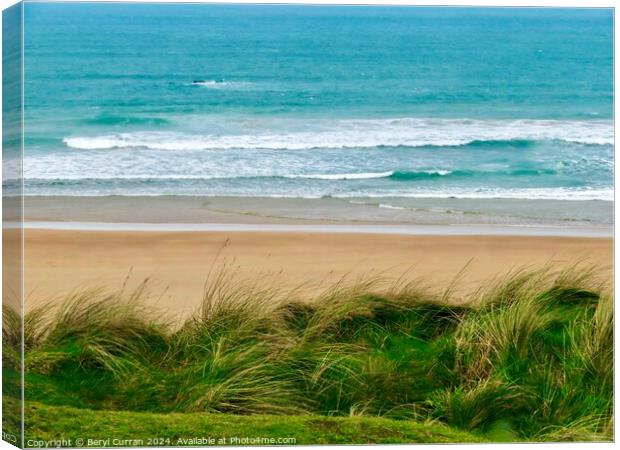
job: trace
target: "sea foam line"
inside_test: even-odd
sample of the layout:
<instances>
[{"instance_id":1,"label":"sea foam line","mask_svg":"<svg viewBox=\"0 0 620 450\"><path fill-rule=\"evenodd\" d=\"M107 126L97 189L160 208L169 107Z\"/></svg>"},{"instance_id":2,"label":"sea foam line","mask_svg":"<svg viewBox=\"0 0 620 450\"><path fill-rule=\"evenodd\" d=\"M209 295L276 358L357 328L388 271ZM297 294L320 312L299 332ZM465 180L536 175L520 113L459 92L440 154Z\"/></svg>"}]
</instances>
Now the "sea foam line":
<instances>
[{"instance_id":1,"label":"sea foam line","mask_svg":"<svg viewBox=\"0 0 620 450\"><path fill-rule=\"evenodd\" d=\"M436 170L367 172L355 173L309 174L267 174L227 175L208 175L158 174L104 175L100 174L95 177L84 176L83 174L65 175L61 176L37 174L36 176L30 176L26 174L25 180L31 182L60 181L111 181L115 180L138 181L160 180L164 181L187 180L227 180L242 179L279 178L286 179L338 181L390 178L423 177L446 176L454 173L449 170L438 169ZM16 181L20 179L5 178L5 181Z\"/></svg>"},{"instance_id":2,"label":"sea foam line","mask_svg":"<svg viewBox=\"0 0 620 450\"><path fill-rule=\"evenodd\" d=\"M405 198L431 198L443 199L447 198L481 200L537 200L560 201L599 201L614 202L614 188L587 189L561 188L488 189L484 190L451 189L439 190L421 189L402 191L394 190L386 191L358 190L345 193L334 193L324 189L302 190L289 189L285 191L281 189L268 191L244 190L231 191L227 190L210 190L208 194L201 190L185 189L176 189L172 191L159 186L155 191L147 189L135 188L128 189L121 187L102 190L96 186L82 186L79 191L72 189L68 193L55 186L42 186L30 185L26 180L25 187L25 195L31 195L52 196L56 195L85 196L105 196L109 195L134 196L151 196L172 195L205 197L266 198L301 198L305 199L336 198L346 200L363 198L376 199ZM383 201L381 205L388 205ZM4 189L10 189L9 185Z\"/></svg>"},{"instance_id":3,"label":"sea foam line","mask_svg":"<svg viewBox=\"0 0 620 450\"><path fill-rule=\"evenodd\" d=\"M259 127L253 133L223 135L154 131L142 131L94 136L67 136L62 141L70 148L85 150L103 150L137 148L178 151L185 150L267 149L276 150L302 150L321 148L415 147L428 146L461 146L494 141L542 141L555 140L592 145L612 145L614 140L613 125L611 121L491 120L441 119L406 119L393 119L337 121L331 123L321 123L314 129L290 132L279 130L265 130Z\"/></svg>"},{"instance_id":4,"label":"sea foam line","mask_svg":"<svg viewBox=\"0 0 620 450\"><path fill-rule=\"evenodd\" d=\"M510 200L547 200L570 201L614 201L614 188L567 188L559 187L552 188L484 189L474 189L470 190L464 189L428 190L377 192L369 192L359 191L333 196L339 198L375 198L379 199L390 198L445 198L483 200L501 199Z\"/></svg>"}]
</instances>

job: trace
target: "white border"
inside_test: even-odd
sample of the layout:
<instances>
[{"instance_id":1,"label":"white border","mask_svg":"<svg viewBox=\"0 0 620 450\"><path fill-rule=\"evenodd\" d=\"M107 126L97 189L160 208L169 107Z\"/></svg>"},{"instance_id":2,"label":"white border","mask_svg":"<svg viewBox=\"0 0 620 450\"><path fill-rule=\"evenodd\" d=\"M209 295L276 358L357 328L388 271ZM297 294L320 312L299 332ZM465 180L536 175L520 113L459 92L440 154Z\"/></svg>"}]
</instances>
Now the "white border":
<instances>
[{"instance_id":1,"label":"white border","mask_svg":"<svg viewBox=\"0 0 620 450\"><path fill-rule=\"evenodd\" d=\"M456 0L439 1L435 0L416 1L406 0L390 0L386 1L374 0L316 0L312 1L294 0L273 0L269 1L253 0L236 1L222 0L217 1L211 0L194 1L170 0L132 0L133 3L207 3L284 4L352 5L369 5L386 6L390 5L421 6L444 6L519 7L598 7L615 8L615 2L607 0L558 0L528 1ZM482 448L492 450L506 448L513 449L542 448L549 446L560 449L566 448L571 449L604 448L615 448L615 443L603 444L581 443L560 443L556 444L473 444L463 445L464 448ZM617 69L618 59L617 47L614 46L614 118L618 113L618 105L615 101L615 87L618 81L618 73ZM443 449L456 448L458 444L444 445L440 444L415 445L415 448L424 448ZM618 275L619 271L616 259L618 252L618 242L614 240L614 280ZM3 10L19 2L13 0L0 0L0 4ZM619 180L617 159L614 159L614 185L616 186ZM615 208L614 215L614 232L620 219L620 212ZM413 448L408 445L391 445L388 447L400 450ZM0 441L0 450L16 448L3 441ZM614 43L619 36L614 11ZM615 328L615 349L619 348L617 328ZM334 449L340 446L315 446L322 449ZM616 386L619 376L617 367L615 367L615 378ZM361 449L365 446L356 446L352 445L345 448ZM109 0L110 3L129 3L118 0ZM79 0L63 0L68 2L79 3ZM616 431L619 421L614 417ZM615 148L617 148L618 136L615 136ZM618 399L614 399L617 412ZM260 449L266 447L244 447ZM29 2L38 0L25 0ZM2 245L0 239L0 251Z\"/></svg>"}]
</instances>

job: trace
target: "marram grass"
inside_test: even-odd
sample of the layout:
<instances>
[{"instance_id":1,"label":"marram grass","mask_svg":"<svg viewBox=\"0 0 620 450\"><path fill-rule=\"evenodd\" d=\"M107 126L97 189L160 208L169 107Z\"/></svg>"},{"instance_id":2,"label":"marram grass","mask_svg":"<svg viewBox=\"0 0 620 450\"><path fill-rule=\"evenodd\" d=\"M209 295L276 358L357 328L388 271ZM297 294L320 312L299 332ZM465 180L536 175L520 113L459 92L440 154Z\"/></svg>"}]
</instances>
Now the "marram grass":
<instances>
[{"instance_id":1,"label":"marram grass","mask_svg":"<svg viewBox=\"0 0 620 450\"><path fill-rule=\"evenodd\" d=\"M251 434L270 421L303 434L302 443L406 442L487 441L606 441L613 440L613 302L608 287L596 281L594 270L577 267L560 272L545 270L516 272L456 302L451 291L436 293L420 284L372 279L351 284L339 283L313 300L301 301L297 292L232 281L223 271L209 277L201 307L187 320L179 325L150 310L144 301L145 284L133 292L82 291L69 296L60 306L35 309L24 316L25 356L25 399L32 416L26 423L26 435L69 437L89 417L88 424L113 427L117 417L120 433L157 435L162 426L187 430L182 420L215 424L222 416ZM3 321L5 396L18 395L20 315L4 308ZM344 428L346 435L308 432L308 424L323 420ZM374 418L382 418L380 436L364 434ZM67 411L64 421L48 418Z\"/></svg>"}]
</instances>

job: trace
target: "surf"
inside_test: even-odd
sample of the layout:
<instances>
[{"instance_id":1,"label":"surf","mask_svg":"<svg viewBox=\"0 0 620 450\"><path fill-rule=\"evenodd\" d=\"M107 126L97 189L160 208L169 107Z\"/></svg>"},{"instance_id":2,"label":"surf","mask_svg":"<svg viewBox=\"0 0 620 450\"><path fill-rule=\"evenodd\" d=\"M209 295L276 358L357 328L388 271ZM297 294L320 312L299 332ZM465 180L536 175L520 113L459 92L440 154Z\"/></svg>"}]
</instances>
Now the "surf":
<instances>
[{"instance_id":1,"label":"surf","mask_svg":"<svg viewBox=\"0 0 620 450\"><path fill-rule=\"evenodd\" d=\"M608 121L490 120L401 118L396 119L343 120L331 122L282 122L296 131L275 128L271 123L261 127L260 120L250 133L215 134L179 131L156 131L150 130L87 136L67 136L62 141L67 147L80 150L105 150L138 148L175 151L194 150L266 149L271 150L308 150L325 148L438 147L452 147L469 146L473 147L509 145L519 147L534 145L538 142L555 141L587 145L613 145L613 123Z\"/></svg>"}]
</instances>

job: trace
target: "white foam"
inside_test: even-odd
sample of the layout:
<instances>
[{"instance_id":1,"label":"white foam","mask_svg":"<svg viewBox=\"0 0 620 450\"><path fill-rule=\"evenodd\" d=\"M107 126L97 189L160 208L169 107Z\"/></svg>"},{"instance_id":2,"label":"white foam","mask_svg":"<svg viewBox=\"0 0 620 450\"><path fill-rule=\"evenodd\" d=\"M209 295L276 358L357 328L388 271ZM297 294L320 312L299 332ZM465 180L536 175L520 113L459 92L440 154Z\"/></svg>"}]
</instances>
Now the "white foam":
<instances>
[{"instance_id":1,"label":"white foam","mask_svg":"<svg viewBox=\"0 0 620 450\"><path fill-rule=\"evenodd\" d=\"M407 208L399 206L397 206L386 204L378 204L378 207L387 209L400 210L406 210Z\"/></svg>"},{"instance_id":2,"label":"white foam","mask_svg":"<svg viewBox=\"0 0 620 450\"><path fill-rule=\"evenodd\" d=\"M144 173L130 174L118 174L110 175L93 173L91 177L86 177L82 174L76 173L68 173L62 176L41 174L28 178L29 181L67 181L90 180L96 181L123 180L139 181L158 180L219 180L242 179L267 178L271 177L276 178L301 179L332 180L336 181L343 180L356 180L385 178L394 174L393 170L384 172L356 173L318 174L286 174L282 175L275 173L248 175L189 175L172 173L166 174L148 174ZM430 173L434 171L422 171L425 173Z\"/></svg>"},{"instance_id":3,"label":"white foam","mask_svg":"<svg viewBox=\"0 0 620 450\"><path fill-rule=\"evenodd\" d=\"M500 189L495 188L471 190L460 188L455 188L448 190L440 190L420 189L413 191L400 191L394 190L387 192L371 192L357 191L333 197L345 198L354 197L383 198L387 197L420 198L449 198L472 199L512 199L535 200L557 200L590 201L594 200L609 201L614 201L614 188L602 188L598 189L588 188L573 188L559 187L557 188L534 188Z\"/></svg>"},{"instance_id":4,"label":"white foam","mask_svg":"<svg viewBox=\"0 0 620 450\"><path fill-rule=\"evenodd\" d=\"M452 171L448 170L444 170L438 169L440 170L427 170L423 171L424 173L432 175L436 175L445 176L453 173Z\"/></svg>"},{"instance_id":5,"label":"white foam","mask_svg":"<svg viewBox=\"0 0 620 450\"><path fill-rule=\"evenodd\" d=\"M614 140L613 125L611 121L497 120L436 119L390 119L343 120L320 124L310 123L305 130L285 132L281 130L254 128L247 134L195 134L178 132L144 131L93 136L68 136L63 141L68 147L76 149L93 150L140 148L177 151L190 150L265 149L279 150L283 149L298 150L318 148L361 148L383 146L458 146L480 141L539 140L554 140L595 145L612 145Z\"/></svg>"},{"instance_id":6,"label":"white foam","mask_svg":"<svg viewBox=\"0 0 620 450\"><path fill-rule=\"evenodd\" d=\"M194 86L198 86L210 89L245 89L253 86L253 83L244 81L228 81L206 80L199 81L195 81L189 84Z\"/></svg>"},{"instance_id":7,"label":"white foam","mask_svg":"<svg viewBox=\"0 0 620 450\"><path fill-rule=\"evenodd\" d=\"M331 180L349 180L370 179L385 178L390 176L395 173L392 171L388 171L384 172L358 173L327 174L309 174L287 175L283 175L284 178L299 179L308 179Z\"/></svg>"}]
</instances>

